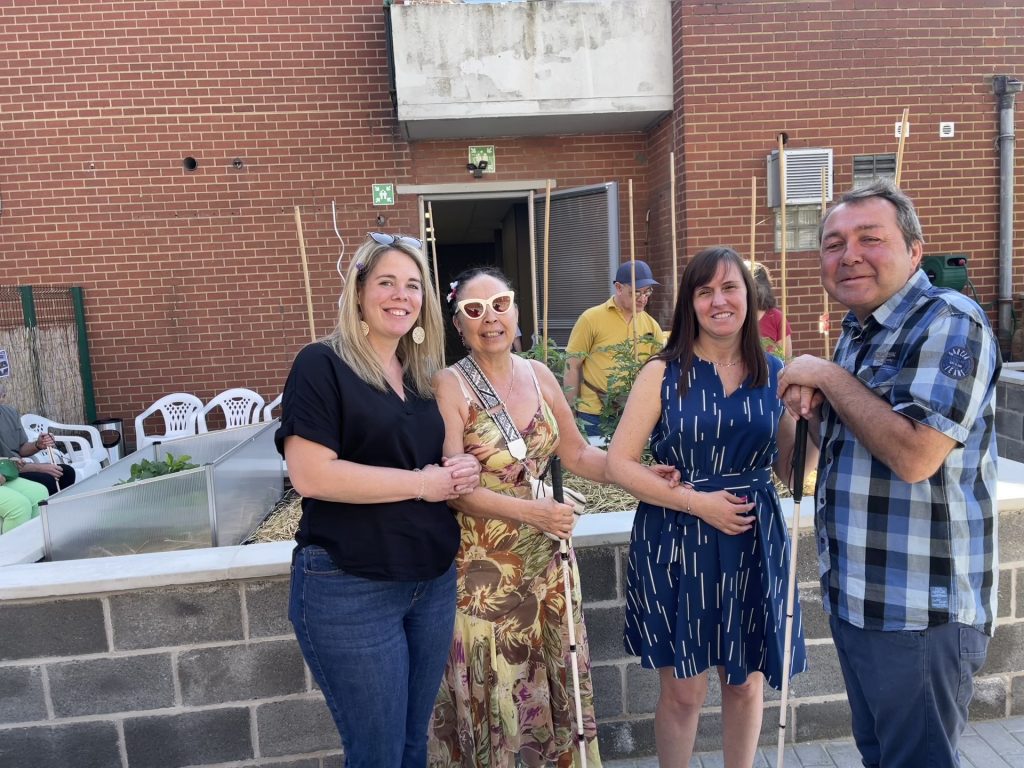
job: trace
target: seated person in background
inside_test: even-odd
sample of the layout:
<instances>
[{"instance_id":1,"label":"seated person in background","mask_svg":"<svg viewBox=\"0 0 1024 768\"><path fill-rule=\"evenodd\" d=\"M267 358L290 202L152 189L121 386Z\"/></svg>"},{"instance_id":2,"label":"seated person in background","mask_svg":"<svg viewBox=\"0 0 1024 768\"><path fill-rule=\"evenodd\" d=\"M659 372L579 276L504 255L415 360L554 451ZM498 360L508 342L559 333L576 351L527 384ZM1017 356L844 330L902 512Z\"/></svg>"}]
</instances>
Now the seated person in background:
<instances>
[{"instance_id":1,"label":"seated person in background","mask_svg":"<svg viewBox=\"0 0 1024 768\"><path fill-rule=\"evenodd\" d=\"M55 446L55 441L52 435L46 433L42 434L34 441L29 441L16 410L8 405L0 404L0 457L13 458L18 466L21 478L44 485L50 495L56 494L59 490L74 483L76 478L75 470L70 465L59 463L37 463L25 462L24 459L38 452Z\"/></svg>"},{"instance_id":2,"label":"seated person in background","mask_svg":"<svg viewBox=\"0 0 1024 768\"><path fill-rule=\"evenodd\" d=\"M48 495L45 486L16 476L17 468L13 461L0 459L0 510L0 534L6 533L37 516L39 502L46 499Z\"/></svg>"}]
</instances>

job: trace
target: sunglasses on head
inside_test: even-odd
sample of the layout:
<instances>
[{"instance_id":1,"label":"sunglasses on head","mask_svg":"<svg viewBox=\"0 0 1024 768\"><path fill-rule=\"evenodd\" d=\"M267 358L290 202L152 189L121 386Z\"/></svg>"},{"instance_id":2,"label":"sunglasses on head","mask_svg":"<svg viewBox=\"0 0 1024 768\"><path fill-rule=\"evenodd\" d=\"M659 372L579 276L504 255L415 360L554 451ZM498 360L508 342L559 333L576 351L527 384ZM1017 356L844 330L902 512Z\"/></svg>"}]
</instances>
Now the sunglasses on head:
<instances>
[{"instance_id":1,"label":"sunglasses on head","mask_svg":"<svg viewBox=\"0 0 1024 768\"><path fill-rule=\"evenodd\" d=\"M465 299L456 303L456 311L461 312L471 319L479 319L485 314L488 304L495 313L499 315L506 313L513 305L515 292L510 289L496 294L486 299Z\"/></svg>"},{"instance_id":2,"label":"sunglasses on head","mask_svg":"<svg viewBox=\"0 0 1024 768\"><path fill-rule=\"evenodd\" d=\"M397 235L378 232L371 232L367 235L377 243L384 246L389 246L397 243L418 249L422 249L422 241L416 238L402 235Z\"/></svg>"}]
</instances>

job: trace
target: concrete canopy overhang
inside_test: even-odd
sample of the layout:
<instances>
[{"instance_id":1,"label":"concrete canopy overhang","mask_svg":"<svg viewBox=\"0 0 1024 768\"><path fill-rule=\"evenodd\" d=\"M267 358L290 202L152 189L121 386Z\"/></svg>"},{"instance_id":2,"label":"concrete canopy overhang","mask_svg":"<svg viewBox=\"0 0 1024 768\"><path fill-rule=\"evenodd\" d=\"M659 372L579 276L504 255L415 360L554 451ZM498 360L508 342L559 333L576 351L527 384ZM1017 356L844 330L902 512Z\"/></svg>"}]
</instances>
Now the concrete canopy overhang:
<instances>
[{"instance_id":1,"label":"concrete canopy overhang","mask_svg":"<svg viewBox=\"0 0 1024 768\"><path fill-rule=\"evenodd\" d=\"M410 140L644 131L670 112L674 103L670 0L595 0L590 2L396 5L390 8L396 110L403 135Z\"/></svg>"}]
</instances>

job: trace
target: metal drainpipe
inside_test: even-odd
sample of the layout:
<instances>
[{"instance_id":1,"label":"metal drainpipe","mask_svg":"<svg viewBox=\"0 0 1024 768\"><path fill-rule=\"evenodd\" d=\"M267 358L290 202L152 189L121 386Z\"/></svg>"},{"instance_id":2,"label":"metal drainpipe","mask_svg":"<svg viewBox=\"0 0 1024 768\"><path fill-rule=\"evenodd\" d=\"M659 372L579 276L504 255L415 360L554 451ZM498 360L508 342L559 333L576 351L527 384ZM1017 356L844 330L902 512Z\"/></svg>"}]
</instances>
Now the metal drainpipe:
<instances>
[{"instance_id":1,"label":"metal drainpipe","mask_svg":"<svg viewBox=\"0 0 1024 768\"><path fill-rule=\"evenodd\" d=\"M1013 202L1014 176L1013 172L1015 139L1014 112L1015 94L1022 90L1022 82L1014 77L1004 75L993 78L993 91L997 98L1000 112L998 146L1000 161L1000 191L998 307L998 334L1004 358L1008 360L1013 332L1013 299L1012 295L1013 273Z\"/></svg>"}]
</instances>

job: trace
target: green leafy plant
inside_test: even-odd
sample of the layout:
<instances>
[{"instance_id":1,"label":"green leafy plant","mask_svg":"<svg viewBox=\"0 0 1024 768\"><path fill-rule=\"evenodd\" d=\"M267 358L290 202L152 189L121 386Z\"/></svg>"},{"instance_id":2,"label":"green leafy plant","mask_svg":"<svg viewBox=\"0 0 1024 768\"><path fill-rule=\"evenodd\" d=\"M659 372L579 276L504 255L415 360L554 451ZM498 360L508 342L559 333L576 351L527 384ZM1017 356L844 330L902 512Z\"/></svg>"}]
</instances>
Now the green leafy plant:
<instances>
[{"instance_id":1,"label":"green leafy plant","mask_svg":"<svg viewBox=\"0 0 1024 768\"><path fill-rule=\"evenodd\" d=\"M574 353L570 354L560 348L549 338L546 347L547 353L546 358L544 340L539 341L535 346L518 354L524 358L544 362L554 375L564 391L564 375L568 359L586 357L585 353ZM582 423L577 419L577 426L584 435L585 431ZM569 405L576 412L579 399Z\"/></svg>"},{"instance_id":2,"label":"green leafy plant","mask_svg":"<svg viewBox=\"0 0 1024 768\"><path fill-rule=\"evenodd\" d=\"M146 458L130 466L130 477L117 484L123 484L172 474L195 468L199 466L190 462L191 457L187 455L182 455L176 458L168 452L163 461L152 461Z\"/></svg>"},{"instance_id":3,"label":"green leafy plant","mask_svg":"<svg viewBox=\"0 0 1024 768\"><path fill-rule=\"evenodd\" d=\"M545 353L545 344L543 339L528 350L518 353L523 358L545 362L547 366L554 374L560 383L563 379L567 360L570 356L564 350L560 348L549 338L546 345L546 357Z\"/></svg>"},{"instance_id":4,"label":"green leafy plant","mask_svg":"<svg viewBox=\"0 0 1024 768\"><path fill-rule=\"evenodd\" d=\"M609 438L613 435L620 421L630 392L637 376L644 363L656 352L662 348L661 342L651 334L646 334L638 338L637 348L640 354L634 354L634 347L631 339L606 347L605 351L612 357L613 363L608 375L606 394L603 398L598 427L602 436Z\"/></svg>"}]
</instances>

